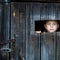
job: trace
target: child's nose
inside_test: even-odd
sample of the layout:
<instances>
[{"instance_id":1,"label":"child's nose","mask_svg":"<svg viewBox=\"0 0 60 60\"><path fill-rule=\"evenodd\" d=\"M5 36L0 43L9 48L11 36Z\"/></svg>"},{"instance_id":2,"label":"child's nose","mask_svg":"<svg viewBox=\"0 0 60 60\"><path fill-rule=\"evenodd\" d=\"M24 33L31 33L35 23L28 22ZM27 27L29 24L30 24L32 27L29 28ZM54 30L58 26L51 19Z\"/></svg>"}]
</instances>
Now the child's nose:
<instances>
[{"instance_id":1,"label":"child's nose","mask_svg":"<svg viewBox=\"0 0 60 60\"><path fill-rule=\"evenodd\" d=\"M53 24L49 25L52 27L53 27Z\"/></svg>"}]
</instances>

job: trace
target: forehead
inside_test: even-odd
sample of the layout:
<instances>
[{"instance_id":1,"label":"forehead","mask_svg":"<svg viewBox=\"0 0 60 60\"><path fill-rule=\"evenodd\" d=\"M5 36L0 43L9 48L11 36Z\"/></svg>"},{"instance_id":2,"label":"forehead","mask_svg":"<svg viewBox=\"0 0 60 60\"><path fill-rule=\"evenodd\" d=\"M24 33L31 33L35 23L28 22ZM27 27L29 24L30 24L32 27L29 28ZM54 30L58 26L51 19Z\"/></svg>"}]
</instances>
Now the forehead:
<instances>
[{"instance_id":1,"label":"forehead","mask_svg":"<svg viewBox=\"0 0 60 60\"><path fill-rule=\"evenodd\" d=\"M54 23L58 24L58 22L56 21L46 21L46 25L48 23Z\"/></svg>"}]
</instances>

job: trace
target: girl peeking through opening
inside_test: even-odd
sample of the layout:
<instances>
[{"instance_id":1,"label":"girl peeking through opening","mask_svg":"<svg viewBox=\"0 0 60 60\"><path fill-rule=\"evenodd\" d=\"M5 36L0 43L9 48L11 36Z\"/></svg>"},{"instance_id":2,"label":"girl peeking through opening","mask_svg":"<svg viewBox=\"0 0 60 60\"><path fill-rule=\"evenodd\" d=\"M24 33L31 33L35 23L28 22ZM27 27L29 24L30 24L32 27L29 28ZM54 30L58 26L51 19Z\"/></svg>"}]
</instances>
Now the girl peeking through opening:
<instances>
[{"instance_id":1,"label":"girl peeking through opening","mask_svg":"<svg viewBox=\"0 0 60 60\"><path fill-rule=\"evenodd\" d=\"M43 32L55 32L59 31L59 25L60 21L56 20L44 20L42 24L43 25ZM42 30L40 30L40 34L42 31Z\"/></svg>"},{"instance_id":2,"label":"girl peeking through opening","mask_svg":"<svg viewBox=\"0 0 60 60\"><path fill-rule=\"evenodd\" d=\"M58 30L59 26L59 24L57 20L47 20L46 22L45 20L44 27L46 32L56 32Z\"/></svg>"}]
</instances>

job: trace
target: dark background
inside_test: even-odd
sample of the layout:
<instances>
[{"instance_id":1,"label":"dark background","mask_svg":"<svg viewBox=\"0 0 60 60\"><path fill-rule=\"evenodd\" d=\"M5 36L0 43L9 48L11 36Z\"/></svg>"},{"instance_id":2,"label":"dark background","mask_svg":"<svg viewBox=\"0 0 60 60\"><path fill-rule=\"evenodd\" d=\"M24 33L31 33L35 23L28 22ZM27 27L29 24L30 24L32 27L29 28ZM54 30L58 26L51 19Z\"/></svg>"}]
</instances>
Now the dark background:
<instances>
[{"instance_id":1,"label":"dark background","mask_svg":"<svg viewBox=\"0 0 60 60\"><path fill-rule=\"evenodd\" d=\"M0 2L60 2L60 0L0 0Z\"/></svg>"}]
</instances>

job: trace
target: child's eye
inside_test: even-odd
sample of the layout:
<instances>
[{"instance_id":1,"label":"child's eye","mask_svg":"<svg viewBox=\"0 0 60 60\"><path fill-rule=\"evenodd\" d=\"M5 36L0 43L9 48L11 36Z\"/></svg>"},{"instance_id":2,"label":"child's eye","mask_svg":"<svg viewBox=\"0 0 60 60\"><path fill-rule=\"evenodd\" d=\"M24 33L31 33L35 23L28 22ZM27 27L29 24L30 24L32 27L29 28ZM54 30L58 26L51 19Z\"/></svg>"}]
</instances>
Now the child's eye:
<instances>
[{"instance_id":1,"label":"child's eye","mask_svg":"<svg viewBox=\"0 0 60 60\"><path fill-rule=\"evenodd\" d=\"M58 25L54 23L53 25Z\"/></svg>"},{"instance_id":2,"label":"child's eye","mask_svg":"<svg viewBox=\"0 0 60 60\"><path fill-rule=\"evenodd\" d=\"M46 24L49 25L51 25L51 23Z\"/></svg>"}]
</instances>

